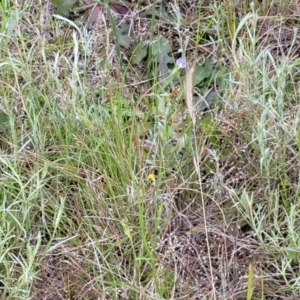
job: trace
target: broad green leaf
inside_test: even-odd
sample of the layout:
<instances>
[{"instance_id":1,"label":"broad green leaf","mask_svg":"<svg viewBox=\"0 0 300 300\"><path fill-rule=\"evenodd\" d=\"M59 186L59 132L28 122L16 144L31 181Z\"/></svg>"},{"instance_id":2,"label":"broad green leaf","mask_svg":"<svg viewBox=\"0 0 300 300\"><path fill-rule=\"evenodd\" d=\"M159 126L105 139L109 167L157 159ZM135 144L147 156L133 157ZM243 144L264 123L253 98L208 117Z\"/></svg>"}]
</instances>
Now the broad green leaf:
<instances>
[{"instance_id":1,"label":"broad green leaf","mask_svg":"<svg viewBox=\"0 0 300 300\"><path fill-rule=\"evenodd\" d=\"M300 58L298 58L294 61L293 66L299 66L300 64Z\"/></svg>"},{"instance_id":2,"label":"broad green leaf","mask_svg":"<svg viewBox=\"0 0 300 300\"><path fill-rule=\"evenodd\" d=\"M75 7L77 3L77 0L52 0L52 2L57 8L57 14L62 15L66 15L70 13Z\"/></svg>"},{"instance_id":3,"label":"broad green leaf","mask_svg":"<svg viewBox=\"0 0 300 300\"><path fill-rule=\"evenodd\" d=\"M141 62L147 55L147 45L142 43L143 42L140 42L132 48L133 50L133 57L131 61L132 64L137 64L141 63Z\"/></svg>"},{"instance_id":4,"label":"broad green leaf","mask_svg":"<svg viewBox=\"0 0 300 300\"><path fill-rule=\"evenodd\" d=\"M119 45L123 47L129 47L131 42L131 38L129 35L130 25L125 23L123 23L118 27L116 28L117 34L117 38L116 36Z\"/></svg>"},{"instance_id":5,"label":"broad green leaf","mask_svg":"<svg viewBox=\"0 0 300 300\"><path fill-rule=\"evenodd\" d=\"M152 54L156 60L157 61L158 61L163 57L167 57L170 55L168 55L171 51L172 49L170 43L166 38L161 36L152 46Z\"/></svg>"},{"instance_id":6,"label":"broad green leaf","mask_svg":"<svg viewBox=\"0 0 300 300\"><path fill-rule=\"evenodd\" d=\"M213 71L211 61L210 59L206 59L203 65L198 64L196 65L194 82L194 86L196 86L200 83L205 79L211 76L211 75Z\"/></svg>"},{"instance_id":7,"label":"broad green leaf","mask_svg":"<svg viewBox=\"0 0 300 300\"><path fill-rule=\"evenodd\" d=\"M160 37L152 46L152 54L154 58L154 62L155 61L159 63L159 67L161 74L168 74L169 71L168 64L174 63L174 59L168 55L171 52L172 48L169 41L165 38L164 37Z\"/></svg>"},{"instance_id":8,"label":"broad green leaf","mask_svg":"<svg viewBox=\"0 0 300 300\"><path fill-rule=\"evenodd\" d=\"M1 132L8 128L9 124L9 116L5 113L1 111L0 112L0 132Z\"/></svg>"}]
</instances>

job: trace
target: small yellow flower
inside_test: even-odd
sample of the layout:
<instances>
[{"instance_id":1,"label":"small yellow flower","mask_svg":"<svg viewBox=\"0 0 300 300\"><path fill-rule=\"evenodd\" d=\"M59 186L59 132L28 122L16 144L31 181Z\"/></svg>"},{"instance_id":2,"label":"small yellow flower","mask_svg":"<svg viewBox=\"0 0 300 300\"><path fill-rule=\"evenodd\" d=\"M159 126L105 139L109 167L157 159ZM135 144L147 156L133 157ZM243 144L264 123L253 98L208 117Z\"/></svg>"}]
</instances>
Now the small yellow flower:
<instances>
[{"instance_id":1,"label":"small yellow flower","mask_svg":"<svg viewBox=\"0 0 300 300\"><path fill-rule=\"evenodd\" d=\"M155 175L153 173L149 173L148 176L149 181L150 180L154 180L155 179Z\"/></svg>"}]
</instances>

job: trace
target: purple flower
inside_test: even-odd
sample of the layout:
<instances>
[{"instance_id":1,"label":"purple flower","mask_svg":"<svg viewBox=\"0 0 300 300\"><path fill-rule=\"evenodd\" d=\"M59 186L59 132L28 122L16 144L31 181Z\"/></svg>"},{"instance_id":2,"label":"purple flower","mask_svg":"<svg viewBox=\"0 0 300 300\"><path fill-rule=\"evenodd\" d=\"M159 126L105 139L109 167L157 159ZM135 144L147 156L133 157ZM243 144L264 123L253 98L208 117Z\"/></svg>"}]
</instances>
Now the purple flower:
<instances>
[{"instance_id":1,"label":"purple flower","mask_svg":"<svg viewBox=\"0 0 300 300\"><path fill-rule=\"evenodd\" d=\"M184 59L183 58L179 58L176 60L176 64L179 69L183 69L186 68L186 64L187 65Z\"/></svg>"}]
</instances>

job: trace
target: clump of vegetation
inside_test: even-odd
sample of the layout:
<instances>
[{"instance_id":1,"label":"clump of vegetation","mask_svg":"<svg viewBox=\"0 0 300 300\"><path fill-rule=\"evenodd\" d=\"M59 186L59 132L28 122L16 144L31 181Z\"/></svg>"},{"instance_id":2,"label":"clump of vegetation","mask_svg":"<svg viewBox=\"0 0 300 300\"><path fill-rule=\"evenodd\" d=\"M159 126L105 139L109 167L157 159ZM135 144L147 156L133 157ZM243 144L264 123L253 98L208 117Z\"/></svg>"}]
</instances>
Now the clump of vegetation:
<instances>
[{"instance_id":1,"label":"clump of vegetation","mask_svg":"<svg viewBox=\"0 0 300 300\"><path fill-rule=\"evenodd\" d=\"M15 2L4 1L0 6L1 29L0 50L1 99L0 104L0 272L0 299L283 299L299 299L299 171L299 84L298 3L274 1L247 2L181 0L161 1L89 1L56 0L37 3L24 0Z\"/></svg>"}]
</instances>

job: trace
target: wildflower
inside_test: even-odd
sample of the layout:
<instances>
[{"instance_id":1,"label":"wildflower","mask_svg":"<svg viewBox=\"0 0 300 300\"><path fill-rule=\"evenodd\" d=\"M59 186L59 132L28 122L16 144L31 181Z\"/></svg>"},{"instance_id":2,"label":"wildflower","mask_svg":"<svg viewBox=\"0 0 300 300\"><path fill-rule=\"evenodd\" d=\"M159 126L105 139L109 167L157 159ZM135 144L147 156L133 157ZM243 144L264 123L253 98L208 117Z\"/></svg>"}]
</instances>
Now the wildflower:
<instances>
[{"instance_id":1,"label":"wildflower","mask_svg":"<svg viewBox=\"0 0 300 300\"><path fill-rule=\"evenodd\" d=\"M154 180L155 176L153 173L149 173L148 176L149 181L150 180Z\"/></svg>"},{"instance_id":2,"label":"wildflower","mask_svg":"<svg viewBox=\"0 0 300 300\"><path fill-rule=\"evenodd\" d=\"M183 69L186 68L187 65L185 60L183 58L179 58L176 60L176 64L179 69Z\"/></svg>"}]
</instances>

